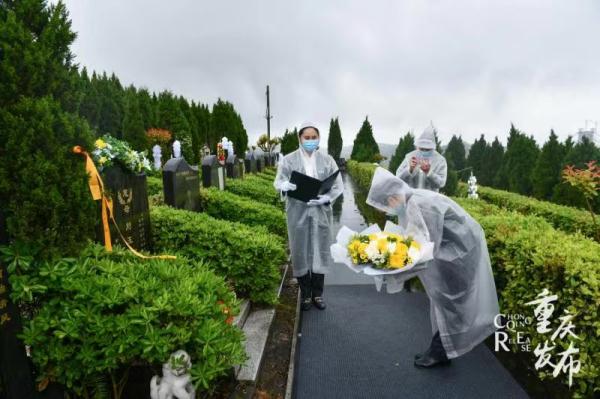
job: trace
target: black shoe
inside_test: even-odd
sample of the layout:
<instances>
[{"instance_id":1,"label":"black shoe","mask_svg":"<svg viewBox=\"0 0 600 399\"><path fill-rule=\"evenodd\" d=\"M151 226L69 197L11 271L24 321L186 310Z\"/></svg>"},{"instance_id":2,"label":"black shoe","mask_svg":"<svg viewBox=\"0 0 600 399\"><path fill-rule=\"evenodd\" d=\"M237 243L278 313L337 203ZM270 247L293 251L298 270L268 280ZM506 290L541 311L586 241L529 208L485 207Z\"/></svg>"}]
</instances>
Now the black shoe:
<instances>
[{"instance_id":1,"label":"black shoe","mask_svg":"<svg viewBox=\"0 0 600 399\"><path fill-rule=\"evenodd\" d=\"M429 368L444 365L450 364L450 360L444 355L441 357L435 357L431 355L426 353L421 357L415 360L414 365L420 368Z\"/></svg>"},{"instance_id":2,"label":"black shoe","mask_svg":"<svg viewBox=\"0 0 600 399\"><path fill-rule=\"evenodd\" d=\"M311 307L311 298L306 298L302 300L301 307L302 310L305 311L309 310Z\"/></svg>"},{"instance_id":3,"label":"black shoe","mask_svg":"<svg viewBox=\"0 0 600 399\"><path fill-rule=\"evenodd\" d=\"M317 308L320 310L324 310L326 307L326 305L322 297L314 297L312 300L312 301L316 308Z\"/></svg>"}]
</instances>

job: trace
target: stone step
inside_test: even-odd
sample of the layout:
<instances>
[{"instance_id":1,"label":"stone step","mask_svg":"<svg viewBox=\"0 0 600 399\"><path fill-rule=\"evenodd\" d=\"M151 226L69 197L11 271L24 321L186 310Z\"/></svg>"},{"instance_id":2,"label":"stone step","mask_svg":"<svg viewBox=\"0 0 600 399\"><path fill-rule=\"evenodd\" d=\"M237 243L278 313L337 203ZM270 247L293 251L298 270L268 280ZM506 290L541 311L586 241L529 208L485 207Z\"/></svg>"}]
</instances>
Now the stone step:
<instances>
[{"instance_id":1,"label":"stone step","mask_svg":"<svg viewBox=\"0 0 600 399\"><path fill-rule=\"evenodd\" d=\"M241 329L243 326L246 320L250 310L250 302L246 299L245 299L240 306L240 311L238 315L234 318L233 325Z\"/></svg>"},{"instance_id":2,"label":"stone step","mask_svg":"<svg viewBox=\"0 0 600 399\"><path fill-rule=\"evenodd\" d=\"M269 332L275 313L275 309L271 308L269 309L261 309L252 311L248 316L244 324L243 329L246 338L245 345L245 350L248 356L246 363L236 371L236 376L237 380L242 381L256 382L258 374L263 357Z\"/></svg>"}]
</instances>

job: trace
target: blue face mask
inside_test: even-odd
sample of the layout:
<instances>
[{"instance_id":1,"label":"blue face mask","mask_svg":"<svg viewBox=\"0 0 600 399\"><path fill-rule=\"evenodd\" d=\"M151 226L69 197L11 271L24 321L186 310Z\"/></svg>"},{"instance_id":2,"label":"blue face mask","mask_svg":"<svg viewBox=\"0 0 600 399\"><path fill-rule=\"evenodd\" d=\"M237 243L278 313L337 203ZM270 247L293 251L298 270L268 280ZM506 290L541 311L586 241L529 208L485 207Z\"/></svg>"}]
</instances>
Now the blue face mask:
<instances>
[{"instance_id":1,"label":"blue face mask","mask_svg":"<svg viewBox=\"0 0 600 399\"><path fill-rule=\"evenodd\" d=\"M301 143L303 147L306 151L311 152L317 149L319 145L319 140L317 139L313 140L305 140Z\"/></svg>"},{"instance_id":2,"label":"blue face mask","mask_svg":"<svg viewBox=\"0 0 600 399\"><path fill-rule=\"evenodd\" d=\"M420 150L420 156L424 158L428 158L432 156L433 152L433 150L428 150L426 151Z\"/></svg>"}]
</instances>

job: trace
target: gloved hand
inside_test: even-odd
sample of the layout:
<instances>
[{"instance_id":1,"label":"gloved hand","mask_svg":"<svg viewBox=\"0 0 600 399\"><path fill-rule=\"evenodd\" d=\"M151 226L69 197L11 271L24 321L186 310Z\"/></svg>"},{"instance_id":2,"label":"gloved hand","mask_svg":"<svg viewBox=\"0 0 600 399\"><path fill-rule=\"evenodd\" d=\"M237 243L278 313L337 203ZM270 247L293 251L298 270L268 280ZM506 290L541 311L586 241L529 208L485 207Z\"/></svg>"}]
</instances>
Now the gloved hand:
<instances>
[{"instance_id":1,"label":"gloved hand","mask_svg":"<svg viewBox=\"0 0 600 399\"><path fill-rule=\"evenodd\" d=\"M308 202L307 204L308 206L312 206L325 205L330 203L331 202L331 198L327 195L319 195L317 199L313 199Z\"/></svg>"},{"instance_id":2,"label":"gloved hand","mask_svg":"<svg viewBox=\"0 0 600 399\"><path fill-rule=\"evenodd\" d=\"M292 191L296 190L297 186L295 184L291 183L288 181L283 181L285 182L281 183L280 190L283 192Z\"/></svg>"}]
</instances>

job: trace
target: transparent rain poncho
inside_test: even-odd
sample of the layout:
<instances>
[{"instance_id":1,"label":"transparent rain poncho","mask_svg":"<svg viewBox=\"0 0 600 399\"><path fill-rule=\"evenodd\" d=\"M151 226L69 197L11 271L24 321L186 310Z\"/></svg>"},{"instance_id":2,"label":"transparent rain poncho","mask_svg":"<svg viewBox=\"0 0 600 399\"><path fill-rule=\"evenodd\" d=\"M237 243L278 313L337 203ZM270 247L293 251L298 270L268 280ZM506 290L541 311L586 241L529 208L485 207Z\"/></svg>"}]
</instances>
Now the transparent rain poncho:
<instances>
[{"instance_id":1,"label":"transparent rain poncho","mask_svg":"<svg viewBox=\"0 0 600 399\"><path fill-rule=\"evenodd\" d=\"M332 264L330 249L334 237L333 232L332 204L327 205L309 206L304 202L285 196L288 234L294 277L300 277L310 271L324 274L328 272ZM303 148L299 149L285 156L279 163L274 185L277 190L281 190L282 183L290 179L292 171L296 171L306 174ZM312 153L313 161L311 166L316 172L316 178L323 180L330 176L338 170L337 165L331 156L317 150ZM332 203L343 191L343 181L340 173L331 189L327 194L330 198Z\"/></svg>"},{"instance_id":2,"label":"transparent rain poncho","mask_svg":"<svg viewBox=\"0 0 600 399\"><path fill-rule=\"evenodd\" d=\"M433 333L438 330L448 358L455 358L469 351L495 331L493 320L499 312L497 296L485 236L481 226L463 209L448 197L428 190L412 189L406 183L383 168L377 168L367 200L368 204L387 213L398 215L399 223L408 231L426 229L430 239L434 244L434 259L428 263L428 267L413 273L394 275L394 285L401 285L406 279L418 275L430 299L430 313Z\"/></svg>"},{"instance_id":3,"label":"transparent rain poncho","mask_svg":"<svg viewBox=\"0 0 600 399\"><path fill-rule=\"evenodd\" d=\"M408 153L396 171L396 175L408 184L412 188L426 189L434 191L438 191L445 186L447 177L447 163L444 157L435 150L435 139L433 126L428 126L415 142L415 147L432 149L431 155L424 157L419 149ZM428 173L424 172L419 165L423 161L427 161L430 165L430 169ZM410 169L410 162L413 157L417 159L417 165L411 173Z\"/></svg>"}]
</instances>

